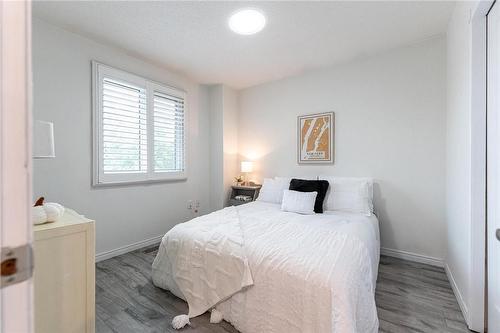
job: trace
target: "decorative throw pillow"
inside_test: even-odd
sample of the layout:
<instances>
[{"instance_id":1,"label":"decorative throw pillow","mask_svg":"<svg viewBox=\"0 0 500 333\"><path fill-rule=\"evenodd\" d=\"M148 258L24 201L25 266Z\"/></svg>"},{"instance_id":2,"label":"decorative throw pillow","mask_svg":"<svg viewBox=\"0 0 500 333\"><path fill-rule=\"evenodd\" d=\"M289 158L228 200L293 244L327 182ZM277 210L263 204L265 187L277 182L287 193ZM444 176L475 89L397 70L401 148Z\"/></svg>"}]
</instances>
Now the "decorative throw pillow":
<instances>
[{"instance_id":1,"label":"decorative throw pillow","mask_svg":"<svg viewBox=\"0 0 500 333\"><path fill-rule=\"evenodd\" d=\"M323 202L325 198L329 185L328 181L324 180L311 180L295 179L290 180L290 185L289 189L292 190L302 192L317 192L314 209L315 213L323 213Z\"/></svg>"},{"instance_id":2,"label":"decorative throw pillow","mask_svg":"<svg viewBox=\"0 0 500 333\"><path fill-rule=\"evenodd\" d=\"M314 208L316 199L318 192L301 192L290 190L284 190L283 200L281 206L281 210L300 214L311 215L315 213Z\"/></svg>"}]
</instances>

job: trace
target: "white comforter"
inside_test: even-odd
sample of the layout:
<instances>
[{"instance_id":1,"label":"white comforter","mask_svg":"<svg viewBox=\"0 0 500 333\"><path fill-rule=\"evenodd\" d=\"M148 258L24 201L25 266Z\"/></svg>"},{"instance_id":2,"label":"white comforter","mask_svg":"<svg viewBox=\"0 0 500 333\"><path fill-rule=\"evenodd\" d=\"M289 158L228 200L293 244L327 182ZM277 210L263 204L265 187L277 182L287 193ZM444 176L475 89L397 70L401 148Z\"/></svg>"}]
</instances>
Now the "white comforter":
<instances>
[{"instance_id":1,"label":"white comforter","mask_svg":"<svg viewBox=\"0 0 500 333\"><path fill-rule=\"evenodd\" d=\"M178 278L178 260L167 252L171 239L170 235L175 233L175 238L185 238L186 243L206 244L206 238L196 229L205 230L232 216L231 211L237 210L243 240L242 251L236 257L247 263L251 277L245 276L243 263L241 274L235 274L234 294L223 296L199 303L208 308L214 306L240 331L245 333L269 332L352 332L369 333L378 331L378 322L374 296L379 254L378 223L375 217L367 217L357 214L341 213L307 216L280 211L279 205L256 202L233 208L227 208L178 225L166 234L162 241L158 254L153 264L153 281L155 285L168 290L187 301L191 309L190 295L185 296L186 282ZM223 259L235 251L235 246L217 247ZM210 281L206 295L218 295L217 284ZM188 257L194 254L176 252L176 256L180 254ZM234 228L229 228L227 233L235 233ZM192 279L196 280L195 274L188 274ZM220 262L216 266L227 266Z\"/></svg>"}]
</instances>

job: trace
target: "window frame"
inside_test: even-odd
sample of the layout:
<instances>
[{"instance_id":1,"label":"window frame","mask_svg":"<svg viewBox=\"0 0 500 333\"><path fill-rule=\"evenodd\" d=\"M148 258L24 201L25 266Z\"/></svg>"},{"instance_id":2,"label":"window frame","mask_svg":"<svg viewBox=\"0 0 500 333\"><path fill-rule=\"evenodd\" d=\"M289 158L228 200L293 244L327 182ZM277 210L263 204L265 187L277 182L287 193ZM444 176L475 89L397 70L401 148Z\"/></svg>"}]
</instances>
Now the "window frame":
<instances>
[{"instance_id":1,"label":"window frame","mask_svg":"<svg viewBox=\"0 0 500 333\"><path fill-rule=\"evenodd\" d=\"M110 186L177 181L187 180L187 111L187 102L186 98L187 94L184 90L153 81L117 68L112 67L93 60L92 65L92 120L93 160L92 185L96 187L103 186ZM103 108L103 77L105 76L118 80L142 87L146 90L147 166L147 172L143 173L109 174L104 174L103 159L103 123L102 118ZM171 172L154 172L154 92L166 94L174 97L183 99L184 103L183 128L183 171Z\"/></svg>"}]
</instances>

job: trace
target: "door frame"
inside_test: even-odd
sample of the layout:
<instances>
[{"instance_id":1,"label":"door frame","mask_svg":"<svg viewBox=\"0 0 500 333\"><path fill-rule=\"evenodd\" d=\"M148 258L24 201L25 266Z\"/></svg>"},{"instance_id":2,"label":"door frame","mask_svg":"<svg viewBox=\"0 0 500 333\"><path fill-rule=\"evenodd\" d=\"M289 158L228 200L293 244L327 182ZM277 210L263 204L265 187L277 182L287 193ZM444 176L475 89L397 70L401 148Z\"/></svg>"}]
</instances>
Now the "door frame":
<instances>
[{"instance_id":1,"label":"door frame","mask_svg":"<svg viewBox=\"0 0 500 333\"><path fill-rule=\"evenodd\" d=\"M32 167L31 140L31 97L32 85L31 62L31 4L29 0L23 1L0 1L0 248L12 248L32 244L32 227L30 202L32 201L31 184ZM5 286L0 291L0 332L20 332L33 333L33 279L30 278L19 283Z\"/></svg>"}]
</instances>

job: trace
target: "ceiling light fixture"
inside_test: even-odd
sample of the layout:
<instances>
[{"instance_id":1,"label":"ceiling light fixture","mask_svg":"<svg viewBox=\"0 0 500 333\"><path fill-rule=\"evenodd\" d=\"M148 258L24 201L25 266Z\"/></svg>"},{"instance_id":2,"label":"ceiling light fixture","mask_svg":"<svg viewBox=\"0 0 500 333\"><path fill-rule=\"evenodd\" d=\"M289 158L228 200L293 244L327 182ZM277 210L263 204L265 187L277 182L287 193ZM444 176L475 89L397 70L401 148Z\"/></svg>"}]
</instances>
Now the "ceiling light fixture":
<instances>
[{"instance_id":1,"label":"ceiling light fixture","mask_svg":"<svg viewBox=\"0 0 500 333\"><path fill-rule=\"evenodd\" d=\"M265 27L266 23L266 19L262 12L256 9L243 9L236 12L231 15L228 21L229 28L236 33L243 35L251 35L256 33L260 31Z\"/></svg>"}]
</instances>

